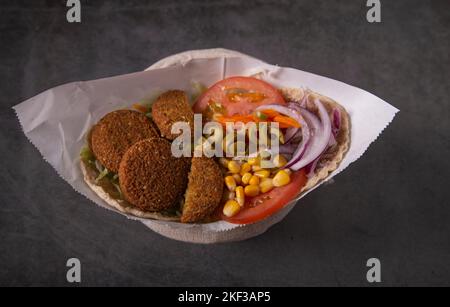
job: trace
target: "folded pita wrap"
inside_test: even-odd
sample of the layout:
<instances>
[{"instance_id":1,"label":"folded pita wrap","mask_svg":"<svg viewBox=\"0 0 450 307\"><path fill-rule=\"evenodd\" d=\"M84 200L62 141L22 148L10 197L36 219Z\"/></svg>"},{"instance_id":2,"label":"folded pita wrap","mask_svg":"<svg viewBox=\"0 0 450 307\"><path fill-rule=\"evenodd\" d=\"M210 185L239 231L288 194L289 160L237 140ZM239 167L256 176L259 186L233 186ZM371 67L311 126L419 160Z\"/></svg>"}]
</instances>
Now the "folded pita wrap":
<instances>
[{"instance_id":1,"label":"folded pita wrap","mask_svg":"<svg viewBox=\"0 0 450 307\"><path fill-rule=\"evenodd\" d=\"M341 116L341 122L339 131L335 138L337 143L329 147L320 157L313 173L309 177L306 184L302 189L300 194L312 188L322 180L326 179L332 171L334 171L342 160L349 147L350 139L350 123L349 116L344 107L332 99L309 90L306 91L299 88L281 88L281 92L286 100L299 102L306 98L311 101L317 98L321 101L332 119L334 109L339 109ZM98 169L86 161L81 160L80 165L84 176L84 180L92 190L110 206L124 213L133 215L140 218L152 219L166 221L180 221L180 215L167 213L143 211L138 209L121 197L121 195L113 184L107 180L96 180L100 173ZM314 113L316 112L313 104L307 103L305 108Z\"/></svg>"},{"instance_id":2,"label":"folded pita wrap","mask_svg":"<svg viewBox=\"0 0 450 307\"><path fill-rule=\"evenodd\" d=\"M398 110L383 100L361 89L327 78L296 69L271 65L247 55L235 51L223 49L188 50L165 58L152 65L146 71L97 80L68 83L48 90L19 104L14 107L23 132L30 141L39 151L44 159L53 166L58 175L74 188L73 189L101 207L121 213L128 218L139 221L152 230L166 237L182 241L200 243L212 243L244 240L259 235L284 218L302 197L342 171L350 164L360 158L372 142L377 138L393 119ZM122 108L151 94L173 88L179 88L189 92L192 80L205 84L214 80L219 80L232 75L252 75L260 72L264 79L278 88L286 87L282 94L293 99L300 99L305 92L297 87L302 85L315 90L327 109L338 107L341 111L342 120L340 133L337 137L337 146L325 153L301 194L276 213L259 222L245 225L236 225L224 221L202 224L186 224L178 222L175 216L136 211L118 198L111 186L105 186L94 181L98 171L82 164L80 169L79 151L86 143L85 138L90 128L106 113ZM333 97L338 103L324 96Z\"/></svg>"}]
</instances>

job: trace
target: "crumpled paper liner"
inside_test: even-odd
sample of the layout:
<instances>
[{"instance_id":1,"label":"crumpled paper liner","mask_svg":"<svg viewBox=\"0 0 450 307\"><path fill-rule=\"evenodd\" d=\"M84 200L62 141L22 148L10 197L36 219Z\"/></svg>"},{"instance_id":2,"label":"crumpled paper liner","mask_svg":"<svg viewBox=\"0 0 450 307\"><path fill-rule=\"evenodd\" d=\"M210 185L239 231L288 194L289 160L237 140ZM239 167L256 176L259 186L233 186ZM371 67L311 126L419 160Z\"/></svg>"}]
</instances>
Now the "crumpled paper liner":
<instances>
[{"instance_id":1,"label":"crumpled paper liner","mask_svg":"<svg viewBox=\"0 0 450 307\"><path fill-rule=\"evenodd\" d=\"M260 77L278 87L305 87L336 100L346 108L351 118L351 144L349 150L337 169L325 181L329 180L359 158L392 120L398 110L379 98L365 91L337 81L291 68L284 68L267 64L261 61L238 52L224 49L208 49L183 52L159 61L143 72L84 82L75 82L53 88L25 101L14 107L25 135L41 153L44 159L52 165L60 176L70 184L75 190L102 207L121 213L106 205L85 183L79 167L79 151L85 144L85 136L90 127L108 112L128 106L157 92L175 88L190 91L192 82L199 82L209 85L227 76L259 74ZM142 221L147 227L164 236L181 241L200 243L211 243L243 240L259 235L284 218L299 199L322 184L321 181L317 186L292 201L281 210L265 220L249 225L235 225L222 221L206 224L188 224L142 219L127 215L128 218Z\"/></svg>"}]
</instances>

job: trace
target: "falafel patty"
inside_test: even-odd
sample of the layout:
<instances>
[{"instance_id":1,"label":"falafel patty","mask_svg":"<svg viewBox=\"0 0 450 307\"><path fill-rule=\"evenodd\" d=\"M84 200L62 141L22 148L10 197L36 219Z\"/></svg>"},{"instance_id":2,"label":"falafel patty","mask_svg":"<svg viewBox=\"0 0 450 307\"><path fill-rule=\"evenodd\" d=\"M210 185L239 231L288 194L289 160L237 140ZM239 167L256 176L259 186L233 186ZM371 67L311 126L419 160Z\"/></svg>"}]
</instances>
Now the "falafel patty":
<instances>
[{"instance_id":1,"label":"falafel patty","mask_svg":"<svg viewBox=\"0 0 450 307\"><path fill-rule=\"evenodd\" d=\"M119 110L107 114L93 127L90 136L90 146L95 156L100 162L104 166L109 170L115 172L119 171L119 165L123 155L131 145L143 139L160 136L152 120L142 113L130 110Z\"/></svg>"},{"instance_id":2,"label":"falafel patty","mask_svg":"<svg viewBox=\"0 0 450 307\"><path fill-rule=\"evenodd\" d=\"M193 157L191 163L191 170L189 174L189 180L187 189L181 218L181 222L188 223L200 222L211 215L219 205L221 201L223 190L223 176L220 167L212 158L200 157Z\"/></svg>"},{"instance_id":3,"label":"falafel patty","mask_svg":"<svg viewBox=\"0 0 450 307\"><path fill-rule=\"evenodd\" d=\"M160 95L154 103L152 107L152 115L153 119L160 131L162 136L170 140L175 139L179 134L172 134L171 131L172 125L177 122L186 122L190 125L192 133L193 133L194 114L188 100L187 96L184 91L176 90L170 90Z\"/></svg>"},{"instance_id":4,"label":"falafel patty","mask_svg":"<svg viewBox=\"0 0 450 307\"><path fill-rule=\"evenodd\" d=\"M176 209L179 205L186 188L189 165L183 158L175 158L171 152L171 144L166 140L159 137L142 140L136 143L127 150L122 159L119 169L119 182L122 193L125 199L131 204L143 211L149 211L158 212L171 209Z\"/></svg>"}]
</instances>

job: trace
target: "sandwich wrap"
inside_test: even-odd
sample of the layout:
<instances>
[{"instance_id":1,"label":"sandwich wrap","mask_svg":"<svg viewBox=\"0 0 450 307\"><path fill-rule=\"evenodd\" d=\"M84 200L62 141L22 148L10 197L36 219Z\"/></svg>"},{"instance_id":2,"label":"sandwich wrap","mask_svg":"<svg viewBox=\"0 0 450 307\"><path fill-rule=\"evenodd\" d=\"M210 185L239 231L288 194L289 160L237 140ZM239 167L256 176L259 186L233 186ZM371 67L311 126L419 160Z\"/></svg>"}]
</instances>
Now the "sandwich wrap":
<instances>
[{"instance_id":1,"label":"sandwich wrap","mask_svg":"<svg viewBox=\"0 0 450 307\"><path fill-rule=\"evenodd\" d=\"M349 147L350 141L350 122L348 114L344 108L336 102L329 98L310 91L307 92L298 88L283 88L281 91L286 101L297 102L308 99L310 100L319 99L326 109L330 118L332 118L334 110L339 109L340 119L340 127L335 139L335 144L327 148L325 152L321 154L316 168L308 178L306 185L303 187L300 194L312 188L322 180L326 179L330 173L336 169L343 158ZM115 186L107 180L96 180L101 172L94 166L85 161L80 160L80 166L82 170L85 182L93 191L109 205L121 212L141 218L152 219L166 221L180 221L180 217L175 215L166 214L159 212L152 212L140 210L121 197ZM309 111L313 111L311 106L305 106ZM91 144L88 140L86 144Z\"/></svg>"},{"instance_id":2,"label":"sandwich wrap","mask_svg":"<svg viewBox=\"0 0 450 307\"><path fill-rule=\"evenodd\" d=\"M335 99L346 109L349 115L348 127L352 126L349 139L341 141L342 153L348 151L344 158L331 159L314 180L309 183L300 197L302 197L325 181L330 179L362 155L369 145L391 121L398 110L371 94L343 83L290 68L283 68L267 64L259 60L231 51L215 49L182 53L159 62L148 71L93 81L71 83L49 90L14 107L25 134L38 149L46 160L53 166L61 177L71 184L73 188L99 205L111 209L111 204L106 205L104 199L97 194L85 183L84 176L80 168L79 152L85 141L89 128L108 112L121 108L146 97L154 92L174 88L190 91L192 82L201 82L207 85L231 75L252 75L259 74L261 78L279 88L287 87L301 92L306 88ZM162 221L140 218L112 207L130 218L139 220L152 229L166 236L180 240L203 243L220 242L245 239L262 233L269 227L283 218L293 207L298 198L292 201L277 213L263 221L253 224L241 226L221 221L213 223L188 225L170 221ZM328 104L335 101L321 96L322 101Z\"/></svg>"}]
</instances>

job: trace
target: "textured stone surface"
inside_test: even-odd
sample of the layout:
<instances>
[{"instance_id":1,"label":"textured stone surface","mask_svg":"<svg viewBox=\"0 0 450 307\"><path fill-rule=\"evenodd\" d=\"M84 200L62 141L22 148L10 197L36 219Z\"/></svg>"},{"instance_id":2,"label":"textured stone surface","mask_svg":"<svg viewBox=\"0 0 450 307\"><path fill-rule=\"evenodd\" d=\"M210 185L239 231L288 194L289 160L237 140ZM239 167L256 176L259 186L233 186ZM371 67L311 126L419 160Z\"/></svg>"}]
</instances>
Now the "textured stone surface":
<instances>
[{"instance_id":1,"label":"textured stone surface","mask_svg":"<svg viewBox=\"0 0 450 307\"><path fill-rule=\"evenodd\" d=\"M448 187L450 166L450 109L449 96L450 6L448 1L382 1L382 24L369 24L365 18L365 1L246 1L243 5L236 1L131 1L82 1L82 24L67 24L65 1L2 1L0 5L0 123L0 251L0 285L66 285L66 259L77 256L82 262L82 285L224 285L233 286L256 285L367 285L365 263L368 258L379 257L382 263L382 279L385 285L450 285L450 191ZM294 67L336 79L366 89L402 110L392 124L359 161L337 177L334 184L324 186L304 198L286 219L261 236L244 242L212 246L200 246L171 241L151 232L142 225L100 208L76 193L55 173L23 135L10 107L51 87L71 81L93 79L141 70L163 57L183 50L222 47L241 51L275 64Z\"/></svg>"}]
</instances>

